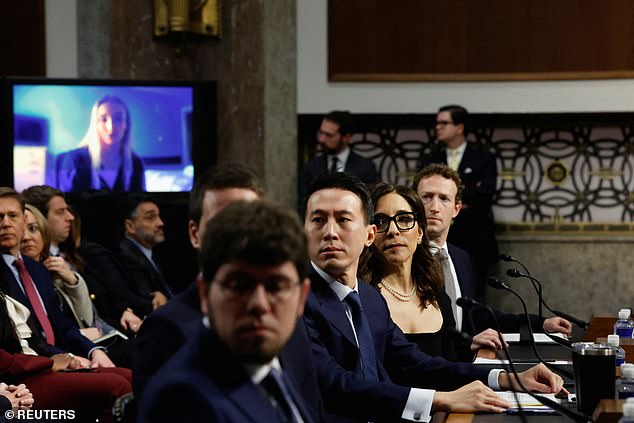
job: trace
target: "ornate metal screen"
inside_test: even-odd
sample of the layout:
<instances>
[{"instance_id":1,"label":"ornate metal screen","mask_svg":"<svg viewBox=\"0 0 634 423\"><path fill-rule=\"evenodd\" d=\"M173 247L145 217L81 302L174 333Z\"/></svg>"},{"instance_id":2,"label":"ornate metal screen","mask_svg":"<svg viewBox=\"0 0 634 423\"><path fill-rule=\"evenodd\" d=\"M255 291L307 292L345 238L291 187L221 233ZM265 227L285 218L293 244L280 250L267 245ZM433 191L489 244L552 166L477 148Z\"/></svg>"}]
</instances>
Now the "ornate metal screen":
<instances>
[{"instance_id":1,"label":"ornate metal screen","mask_svg":"<svg viewBox=\"0 0 634 423\"><path fill-rule=\"evenodd\" d=\"M546 230L594 232L599 231L613 231L634 233L634 160L634 114L626 113L609 114L479 114L471 116L467 140L489 150L496 156L499 176L494 210L497 221L510 230ZM356 131L351 145L356 152L375 161L383 180L408 185L417 169L421 156L439 147L434 135L435 115L355 115ZM299 119L300 151L300 167L317 152L315 133L321 121L321 115L301 115Z\"/></svg>"}]
</instances>

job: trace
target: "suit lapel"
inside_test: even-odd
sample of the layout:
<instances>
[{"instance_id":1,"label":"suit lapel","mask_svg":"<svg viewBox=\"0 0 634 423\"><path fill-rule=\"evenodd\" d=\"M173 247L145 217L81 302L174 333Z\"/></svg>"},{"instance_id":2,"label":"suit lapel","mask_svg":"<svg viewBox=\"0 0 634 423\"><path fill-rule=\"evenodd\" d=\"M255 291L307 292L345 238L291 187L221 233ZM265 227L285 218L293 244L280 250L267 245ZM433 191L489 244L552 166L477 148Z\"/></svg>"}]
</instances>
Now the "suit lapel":
<instances>
[{"instance_id":1,"label":"suit lapel","mask_svg":"<svg viewBox=\"0 0 634 423\"><path fill-rule=\"evenodd\" d=\"M318 301L322 312L329 322L357 349L357 346L350 322L345 312L343 305L334 292L329 287L327 282L313 269L311 269L310 276L312 284L311 289Z\"/></svg>"}]
</instances>

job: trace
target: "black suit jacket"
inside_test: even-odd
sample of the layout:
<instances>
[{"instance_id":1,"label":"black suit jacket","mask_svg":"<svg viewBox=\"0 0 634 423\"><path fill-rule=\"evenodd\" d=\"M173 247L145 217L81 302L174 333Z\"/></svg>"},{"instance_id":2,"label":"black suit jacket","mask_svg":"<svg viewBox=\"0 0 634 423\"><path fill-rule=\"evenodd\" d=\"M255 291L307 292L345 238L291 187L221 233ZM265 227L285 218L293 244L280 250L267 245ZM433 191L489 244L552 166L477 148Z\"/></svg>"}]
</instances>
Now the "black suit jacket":
<instances>
[{"instance_id":1,"label":"black suit jacket","mask_svg":"<svg viewBox=\"0 0 634 423\"><path fill-rule=\"evenodd\" d=\"M458 169L458 173L465 187L462 198L462 202L466 207L461 210L454 222L448 236L448 241L468 251L479 262L490 264L498 260L499 252L495 235L495 226L492 211L493 197L496 191L497 177L497 170L495 157L489 152L468 143ZM446 157L446 149L442 148L428 156L421 157L420 169L432 163L440 163L447 164Z\"/></svg>"},{"instance_id":2,"label":"black suit jacket","mask_svg":"<svg viewBox=\"0 0 634 423\"><path fill-rule=\"evenodd\" d=\"M97 346L82 335L74 324L63 314L59 298L54 291L52 278L47 268L28 257L22 257L28 271L42 300L55 335L55 345L45 344L42 353L49 356L58 353L71 352L86 358L89 351ZM9 295L29 308L31 315L36 316L29 301L15 277L4 261L0 260L8 280Z\"/></svg>"},{"instance_id":3,"label":"black suit jacket","mask_svg":"<svg viewBox=\"0 0 634 423\"><path fill-rule=\"evenodd\" d=\"M351 326L341 302L325 281L312 269L310 275L312 284L305 311L304 318L311 341L325 408L327 412L338 415L335 421L364 421L380 419L399 419L404 409L411 387L445 390L452 390L475 380L487 381L488 371L467 363L452 363L440 357L431 357L423 352L414 344L407 341L401 331L392 321L386 302L377 290L364 282L359 282L359 294L369 322L376 353L379 382L367 381L355 372L359 352Z\"/></svg>"},{"instance_id":4,"label":"black suit jacket","mask_svg":"<svg viewBox=\"0 0 634 423\"><path fill-rule=\"evenodd\" d=\"M135 243L126 237L124 237L119 244L121 260L131 276L131 280L134 284L130 288L138 295L142 297L151 298L151 293L157 291L162 292L167 298L171 298L171 293L163 274L158 270L153 265Z\"/></svg>"},{"instance_id":5,"label":"black suit jacket","mask_svg":"<svg viewBox=\"0 0 634 423\"><path fill-rule=\"evenodd\" d=\"M447 244L449 253L455 269L462 296L475 298L476 275L471 257L467 252L451 244ZM480 309L463 310L463 319L462 330L472 335L474 335L488 328L496 329L497 326L492 316L484 310ZM514 314L504 313L496 309L493 309L499 323L501 332L520 332L523 326L527 325L525 316L522 314ZM537 332L543 332L543 320L536 315L529 314L532 328Z\"/></svg>"},{"instance_id":6,"label":"black suit jacket","mask_svg":"<svg viewBox=\"0 0 634 423\"><path fill-rule=\"evenodd\" d=\"M307 163L302 170L299 177L298 196L300 204L303 200L311 184L321 175L328 172L328 155L323 154L314 158ZM379 177L374 162L357 154L351 150L345 168L345 172L351 173L357 176L365 183L370 185L378 181Z\"/></svg>"},{"instance_id":7,"label":"black suit jacket","mask_svg":"<svg viewBox=\"0 0 634 423\"><path fill-rule=\"evenodd\" d=\"M140 403L138 418L139 423L207 422L279 422L276 411L263 391L253 383L244 368L231 354L212 331L202 327L188 341L184 348L177 353L152 379ZM285 372L285 383L305 423L317 422L299 392L297 382L289 372Z\"/></svg>"},{"instance_id":8,"label":"black suit jacket","mask_svg":"<svg viewBox=\"0 0 634 423\"><path fill-rule=\"evenodd\" d=\"M200 301L195 282L184 291L178 294L164 306L152 313L144 322L136 338L136 348L133 360L133 389L137 398L143 397L148 386L148 381L173 355L181 349L196 332L202 328L202 313L200 309ZM307 404L314 416L321 420L322 409L321 396L318 387L316 370L312 359L310 346L304 325L300 319L288 343L279 355L280 360L286 372L293 375Z\"/></svg>"}]
</instances>

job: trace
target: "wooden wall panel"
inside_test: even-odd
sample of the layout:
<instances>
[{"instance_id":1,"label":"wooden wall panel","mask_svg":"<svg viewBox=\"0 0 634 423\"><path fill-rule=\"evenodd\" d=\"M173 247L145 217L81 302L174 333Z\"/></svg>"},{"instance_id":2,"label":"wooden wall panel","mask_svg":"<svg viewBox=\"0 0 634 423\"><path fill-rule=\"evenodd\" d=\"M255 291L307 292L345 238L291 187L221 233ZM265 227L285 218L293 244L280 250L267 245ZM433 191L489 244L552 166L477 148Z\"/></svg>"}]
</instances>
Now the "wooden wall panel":
<instances>
[{"instance_id":1,"label":"wooden wall panel","mask_svg":"<svg viewBox=\"0 0 634 423\"><path fill-rule=\"evenodd\" d=\"M377 0L328 0L328 38L329 76L331 80L464 80L509 79L566 79L634 76L634 4L629 0L542 0L520 1L494 0L400 0L396 2Z\"/></svg>"},{"instance_id":2,"label":"wooden wall panel","mask_svg":"<svg viewBox=\"0 0 634 423\"><path fill-rule=\"evenodd\" d=\"M44 76L46 72L45 29L44 0L24 0L19 2L9 1L0 1L0 16L3 22L0 26L0 40L2 40L2 47L0 51L0 75L21 76Z\"/></svg>"}]
</instances>

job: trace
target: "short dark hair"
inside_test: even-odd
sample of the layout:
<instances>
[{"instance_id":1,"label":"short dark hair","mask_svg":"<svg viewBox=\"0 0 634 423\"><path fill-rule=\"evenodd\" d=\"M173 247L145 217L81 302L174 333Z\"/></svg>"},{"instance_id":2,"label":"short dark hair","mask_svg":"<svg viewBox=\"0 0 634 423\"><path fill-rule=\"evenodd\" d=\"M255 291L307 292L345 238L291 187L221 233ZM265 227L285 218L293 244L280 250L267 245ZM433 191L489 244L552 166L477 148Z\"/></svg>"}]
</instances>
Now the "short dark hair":
<instances>
[{"instance_id":1,"label":"short dark hair","mask_svg":"<svg viewBox=\"0 0 634 423\"><path fill-rule=\"evenodd\" d=\"M22 212L24 212L25 208L25 202L23 196L18 193L13 188L9 187L0 187L0 198L12 198L19 202Z\"/></svg>"},{"instance_id":2,"label":"short dark hair","mask_svg":"<svg viewBox=\"0 0 634 423\"><path fill-rule=\"evenodd\" d=\"M354 120L352 114L348 111L335 111L328 112L322 119L335 123L339 126L338 131L342 136L354 133Z\"/></svg>"},{"instance_id":3,"label":"short dark hair","mask_svg":"<svg viewBox=\"0 0 634 423\"><path fill-rule=\"evenodd\" d=\"M419 183L423 179L435 175L443 176L444 178L453 180L456 185L457 189L455 200L456 203L462 201L462 195L465 187L457 171L450 168L445 164L435 163L429 165L422 169L414 176L413 189L417 192Z\"/></svg>"},{"instance_id":4,"label":"short dark hair","mask_svg":"<svg viewBox=\"0 0 634 423\"><path fill-rule=\"evenodd\" d=\"M252 169L240 163L235 162L219 164L208 169L197 179L193 188L190 193L189 208L189 218L198 225L202 216L203 201L206 191L234 188L240 188L249 189L253 191L261 197L266 193L266 188L262 181Z\"/></svg>"},{"instance_id":5,"label":"short dark hair","mask_svg":"<svg viewBox=\"0 0 634 423\"><path fill-rule=\"evenodd\" d=\"M420 302L420 306L423 310L429 301L437 306L444 281L441 268L439 262L435 259L430 250L430 241L427 234L425 209L421 200L416 191L406 186L383 183L379 183L372 190L372 201L376 204L383 196L393 193L403 198L415 214L418 225L423 231L423 239L414 252L411 267L411 276ZM362 277L374 286L378 286L387 273L384 259L376 250L375 246L371 245L365 249L361 257L359 269Z\"/></svg>"},{"instance_id":6,"label":"short dark hair","mask_svg":"<svg viewBox=\"0 0 634 423\"><path fill-rule=\"evenodd\" d=\"M134 219L137 211L138 206L143 203L152 203L158 206L156 199L152 196L147 194L127 194L123 199L123 219Z\"/></svg>"},{"instance_id":7,"label":"short dark hair","mask_svg":"<svg viewBox=\"0 0 634 423\"><path fill-rule=\"evenodd\" d=\"M221 266L231 260L239 260L255 265L278 265L290 260L295 266L302 282L308 273L308 260L307 243L303 228L295 212L266 200L258 200L253 202L237 201L230 204L209 220L198 256L204 281L210 283Z\"/></svg>"},{"instance_id":8,"label":"short dark hair","mask_svg":"<svg viewBox=\"0 0 634 423\"><path fill-rule=\"evenodd\" d=\"M33 205L35 207L46 217L48 216L49 206L49 202L53 197L57 196L65 198L64 193L58 189L47 185L36 185L25 189L22 193L26 203Z\"/></svg>"},{"instance_id":9,"label":"short dark hair","mask_svg":"<svg viewBox=\"0 0 634 423\"><path fill-rule=\"evenodd\" d=\"M455 125L461 124L465 125L466 130L469 114L466 108L462 106L458 105L446 105L439 108L438 113L443 112L449 112L451 116L452 120Z\"/></svg>"},{"instance_id":10,"label":"short dark hair","mask_svg":"<svg viewBox=\"0 0 634 423\"><path fill-rule=\"evenodd\" d=\"M369 190L366 184L357 176L353 174L344 172L339 172L335 173L326 173L319 176L309 187L306 195L303 201L302 210L304 219L306 217L308 201L311 195L317 191L325 189L338 189L352 192L360 199L364 216L365 223L368 224L372 222L373 208L373 204Z\"/></svg>"}]
</instances>

